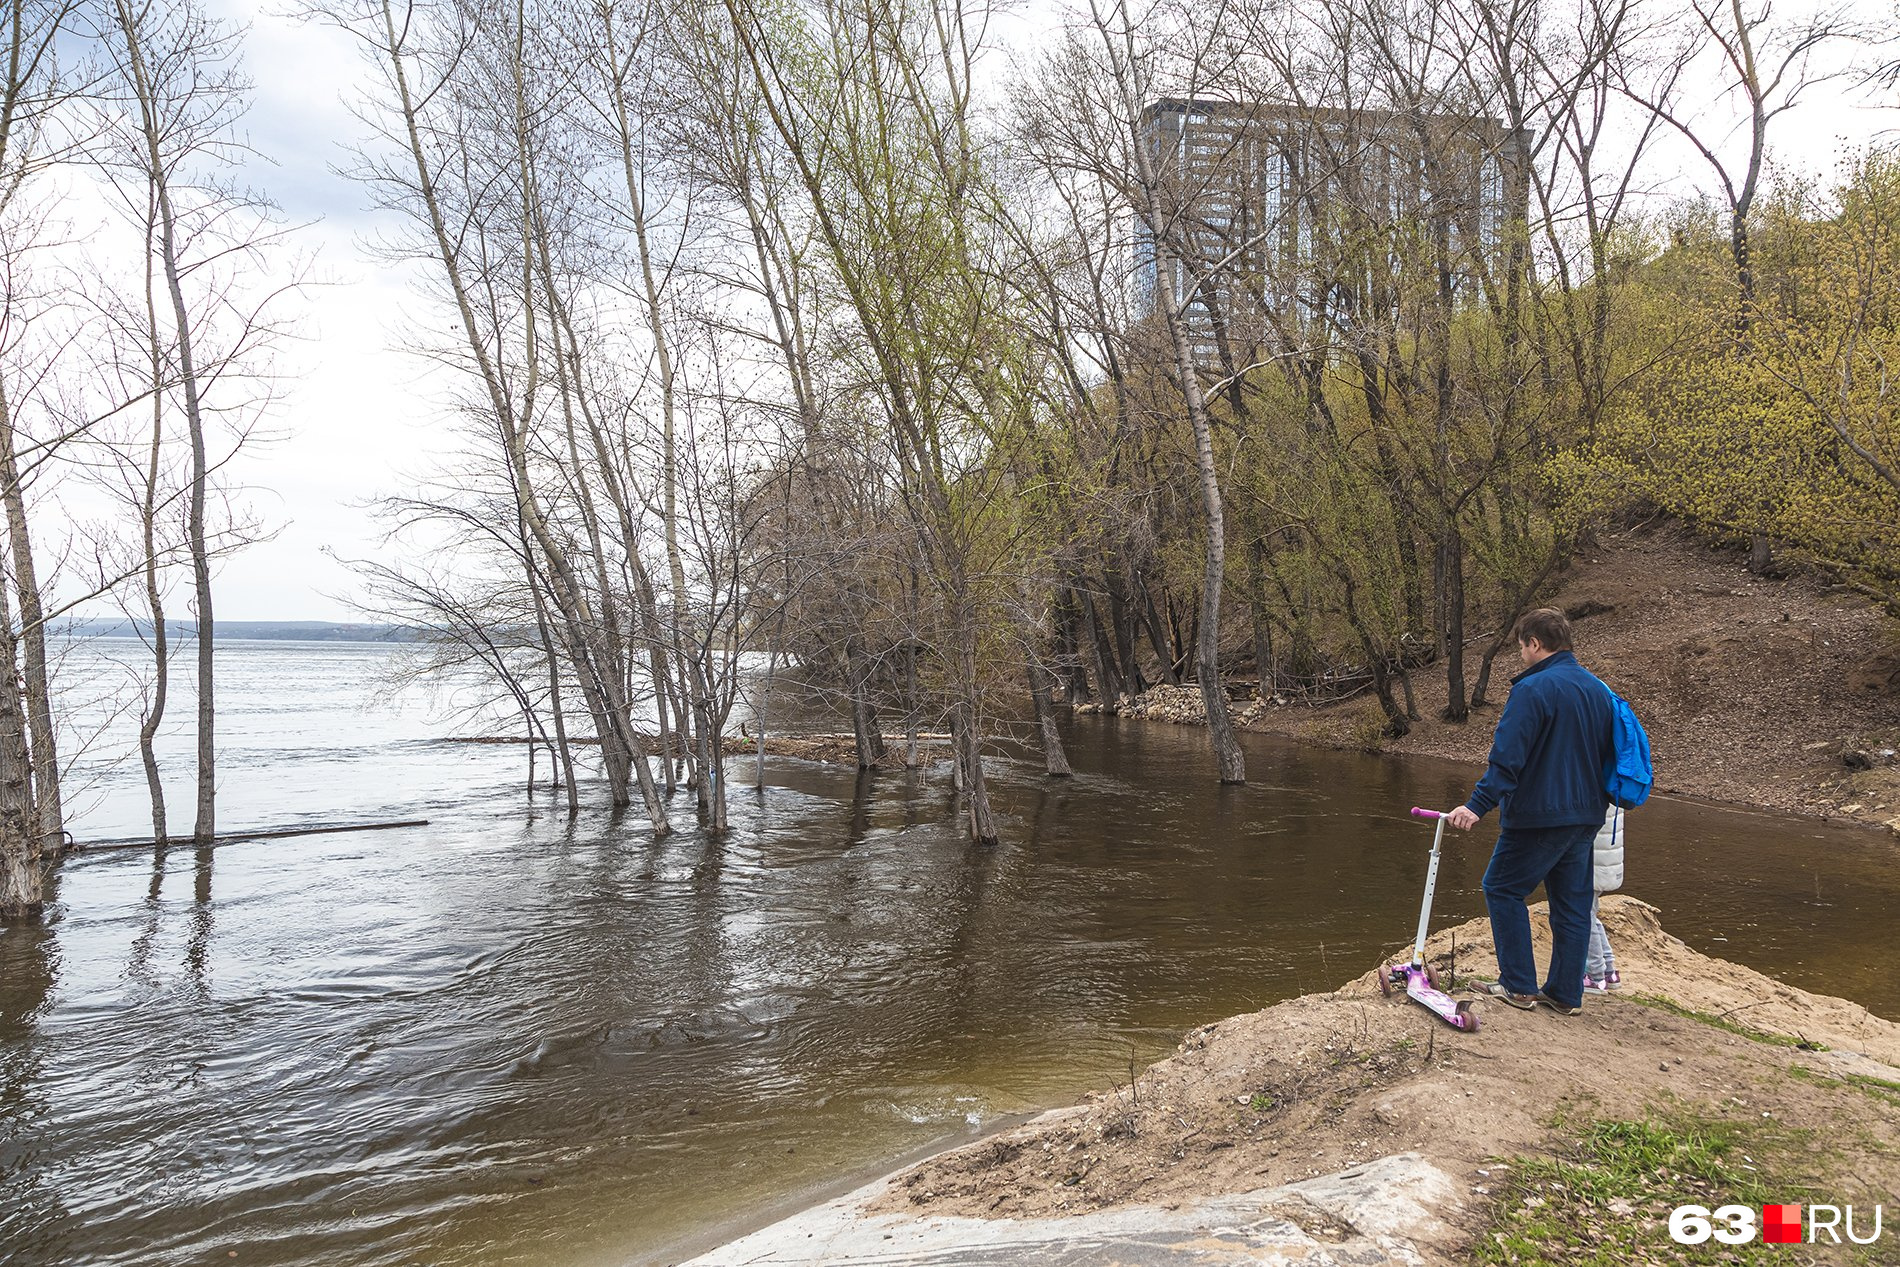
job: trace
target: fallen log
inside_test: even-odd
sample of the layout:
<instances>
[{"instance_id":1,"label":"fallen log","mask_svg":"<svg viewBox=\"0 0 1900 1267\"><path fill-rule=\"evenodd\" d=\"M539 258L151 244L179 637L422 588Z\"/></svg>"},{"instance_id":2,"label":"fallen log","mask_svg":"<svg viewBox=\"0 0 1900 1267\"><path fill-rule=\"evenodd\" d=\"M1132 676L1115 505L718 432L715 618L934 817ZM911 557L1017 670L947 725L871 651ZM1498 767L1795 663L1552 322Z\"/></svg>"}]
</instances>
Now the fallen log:
<instances>
[{"instance_id":1,"label":"fallen log","mask_svg":"<svg viewBox=\"0 0 1900 1267\"><path fill-rule=\"evenodd\" d=\"M287 838L300 836L349 833L429 826L431 820L419 819L354 824L330 825L255 830L214 835L209 844L216 845L251 840ZM67 846L65 852L81 852L97 849L152 848L160 844L155 839L130 839L87 842L75 842ZM164 842L166 847L196 844L192 837L171 837Z\"/></svg>"}]
</instances>

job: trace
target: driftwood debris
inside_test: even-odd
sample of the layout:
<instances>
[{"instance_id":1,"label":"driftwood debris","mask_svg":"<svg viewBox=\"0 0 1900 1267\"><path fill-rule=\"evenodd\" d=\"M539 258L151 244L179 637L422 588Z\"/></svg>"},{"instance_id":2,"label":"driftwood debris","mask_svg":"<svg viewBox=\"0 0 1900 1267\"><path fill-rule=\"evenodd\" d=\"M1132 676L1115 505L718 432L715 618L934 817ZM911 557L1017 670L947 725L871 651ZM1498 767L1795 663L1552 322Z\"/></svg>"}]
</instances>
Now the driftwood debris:
<instances>
[{"instance_id":1,"label":"driftwood debris","mask_svg":"<svg viewBox=\"0 0 1900 1267\"><path fill-rule=\"evenodd\" d=\"M215 835L209 843L216 845L253 840L285 838L303 836L362 832L428 826L431 820L415 819L352 824L311 826L222 833ZM146 848L156 847L159 842L148 838L75 843L68 847L68 852L83 852L97 849ZM191 837L171 837L165 843L167 847L195 844Z\"/></svg>"}]
</instances>

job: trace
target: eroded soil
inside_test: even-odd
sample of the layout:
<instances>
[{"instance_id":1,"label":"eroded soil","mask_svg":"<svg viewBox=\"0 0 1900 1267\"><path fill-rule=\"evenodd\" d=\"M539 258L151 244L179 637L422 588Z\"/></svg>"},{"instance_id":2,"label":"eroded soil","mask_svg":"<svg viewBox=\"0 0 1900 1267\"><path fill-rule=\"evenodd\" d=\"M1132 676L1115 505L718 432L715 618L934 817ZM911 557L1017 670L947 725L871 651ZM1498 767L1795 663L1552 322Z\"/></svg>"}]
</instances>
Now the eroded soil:
<instances>
[{"instance_id":1,"label":"eroded soil","mask_svg":"<svg viewBox=\"0 0 1900 1267\"><path fill-rule=\"evenodd\" d=\"M883 1201L888 1210L998 1217L1040 1216L1265 1188L1397 1152L1417 1151L1467 1182L1473 1207L1482 1208L1507 1178L1502 1158L1562 1151L1588 1122L1659 1114L1745 1122L1774 1151L1776 1174L1842 1201L1889 1199L1900 1187L1900 1098L1887 1083L1900 1077L1900 1027L1846 1001L1813 995L1691 949L1661 930L1653 907L1612 895L1602 907L1627 983L1621 996L1591 996L1579 1018L1482 1003L1483 1027L1475 1035L1452 1031L1415 1004L1381 997L1370 972L1332 994L1308 996L1191 1031L1175 1054L1122 1085L1017 1129L928 1161L902 1177ZM1433 961L1441 975L1487 971L1494 965L1486 925L1476 920L1432 938ZM1658 1220L1667 1212L1631 1209L1603 1215ZM1541 955L1548 933L1537 912Z\"/></svg>"}]
</instances>

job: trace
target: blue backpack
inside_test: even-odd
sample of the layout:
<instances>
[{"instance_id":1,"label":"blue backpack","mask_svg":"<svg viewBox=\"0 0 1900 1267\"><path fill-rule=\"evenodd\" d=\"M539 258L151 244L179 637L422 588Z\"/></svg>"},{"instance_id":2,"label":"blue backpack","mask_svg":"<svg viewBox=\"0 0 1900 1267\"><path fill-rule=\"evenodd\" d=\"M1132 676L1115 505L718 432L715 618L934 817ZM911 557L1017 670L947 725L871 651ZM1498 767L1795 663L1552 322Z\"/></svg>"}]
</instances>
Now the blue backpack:
<instances>
[{"instance_id":1,"label":"blue backpack","mask_svg":"<svg viewBox=\"0 0 1900 1267\"><path fill-rule=\"evenodd\" d=\"M1645 731L1630 705L1611 690L1614 750L1613 761L1606 773L1606 790L1613 804L1624 809L1631 809L1641 805L1647 798L1654 783L1650 745Z\"/></svg>"}]
</instances>

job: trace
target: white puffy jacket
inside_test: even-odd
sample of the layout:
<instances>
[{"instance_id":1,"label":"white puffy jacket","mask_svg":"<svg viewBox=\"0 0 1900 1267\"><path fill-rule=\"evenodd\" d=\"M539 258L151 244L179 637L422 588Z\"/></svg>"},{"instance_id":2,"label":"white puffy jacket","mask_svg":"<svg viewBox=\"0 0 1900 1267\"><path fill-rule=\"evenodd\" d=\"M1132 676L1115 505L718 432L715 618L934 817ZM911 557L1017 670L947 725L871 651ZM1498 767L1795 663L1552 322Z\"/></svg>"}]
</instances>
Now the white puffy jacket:
<instances>
[{"instance_id":1,"label":"white puffy jacket","mask_svg":"<svg viewBox=\"0 0 1900 1267\"><path fill-rule=\"evenodd\" d=\"M1614 891L1622 886L1624 874L1624 811L1612 804L1609 809L1604 822L1596 834L1594 842L1594 890L1599 893Z\"/></svg>"}]
</instances>

